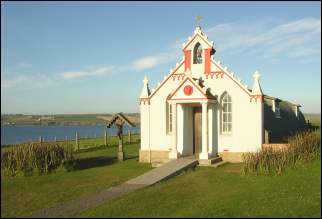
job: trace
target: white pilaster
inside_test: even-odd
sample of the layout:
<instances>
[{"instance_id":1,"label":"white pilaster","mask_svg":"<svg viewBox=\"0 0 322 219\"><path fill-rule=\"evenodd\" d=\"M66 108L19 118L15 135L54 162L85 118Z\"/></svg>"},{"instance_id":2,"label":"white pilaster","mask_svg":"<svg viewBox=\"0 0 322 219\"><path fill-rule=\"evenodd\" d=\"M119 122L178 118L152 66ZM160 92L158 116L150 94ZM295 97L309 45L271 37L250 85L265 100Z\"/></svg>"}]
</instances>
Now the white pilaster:
<instances>
[{"instance_id":1,"label":"white pilaster","mask_svg":"<svg viewBox=\"0 0 322 219\"><path fill-rule=\"evenodd\" d=\"M176 103L173 103L172 106L172 129L173 145L171 152L169 154L169 158L172 159L176 159L178 158L177 143L177 107Z\"/></svg>"},{"instance_id":2,"label":"white pilaster","mask_svg":"<svg viewBox=\"0 0 322 219\"><path fill-rule=\"evenodd\" d=\"M213 112L214 104L210 104L208 107L208 152L211 157L213 154Z\"/></svg>"},{"instance_id":3,"label":"white pilaster","mask_svg":"<svg viewBox=\"0 0 322 219\"><path fill-rule=\"evenodd\" d=\"M202 151L199 155L199 159L207 159L209 158L208 151L208 118L207 107L207 103L202 103Z\"/></svg>"}]
</instances>

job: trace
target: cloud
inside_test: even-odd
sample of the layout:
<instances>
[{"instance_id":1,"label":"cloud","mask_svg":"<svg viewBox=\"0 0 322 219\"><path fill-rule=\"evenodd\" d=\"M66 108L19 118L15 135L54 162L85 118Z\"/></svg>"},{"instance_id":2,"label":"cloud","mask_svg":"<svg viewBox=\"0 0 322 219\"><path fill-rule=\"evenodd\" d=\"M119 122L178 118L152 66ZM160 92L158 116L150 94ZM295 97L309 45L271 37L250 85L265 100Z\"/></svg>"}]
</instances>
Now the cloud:
<instances>
[{"instance_id":1,"label":"cloud","mask_svg":"<svg viewBox=\"0 0 322 219\"><path fill-rule=\"evenodd\" d=\"M31 89L29 88L41 88L50 86L55 85L60 83L66 79L74 79L86 77L101 76L108 75L112 73L115 68L114 66L99 66L93 67L93 66L87 69L89 70L81 71L68 71L51 75L42 74L28 73L23 73L15 74L15 76L8 79L6 76L9 74L1 74L1 89L17 88L16 87Z\"/></svg>"},{"instance_id":2,"label":"cloud","mask_svg":"<svg viewBox=\"0 0 322 219\"><path fill-rule=\"evenodd\" d=\"M19 75L14 78L8 79L1 78L1 88L12 88L16 87L25 88L38 88L47 87L56 83L54 81L46 75L40 74L36 74L34 75L27 75L29 76L23 75Z\"/></svg>"},{"instance_id":3,"label":"cloud","mask_svg":"<svg viewBox=\"0 0 322 219\"><path fill-rule=\"evenodd\" d=\"M19 62L21 63L17 63L17 67L20 68L31 68L32 66L32 64L25 62Z\"/></svg>"},{"instance_id":4,"label":"cloud","mask_svg":"<svg viewBox=\"0 0 322 219\"><path fill-rule=\"evenodd\" d=\"M321 19L313 18L303 18L303 19L277 24L270 21L255 21L251 23L240 21L220 24L206 30L204 31L210 38L214 39L215 45L219 45L216 49L217 51L231 53L250 53L260 55L267 57L276 57L280 55L287 55L288 57L297 58L310 57L319 53L316 48L320 48L321 44ZM301 51L307 51L305 52L299 52Z\"/></svg>"},{"instance_id":5,"label":"cloud","mask_svg":"<svg viewBox=\"0 0 322 219\"><path fill-rule=\"evenodd\" d=\"M309 61L314 58L321 55L321 19L313 18L305 18L284 23L277 23L273 20L247 22L241 21L232 22L219 24L204 31L210 39L214 40L216 50L221 53L247 53L257 55L275 60L281 55L285 55L291 58L298 59L301 61ZM49 76L41 74L34 75L30 74L17 74L16 78L6 79L1 78L1 88L11 88L19 86L28 87L40 87L49 86L60 82L66 79L70 80L91 77L104 76L129 70L142 71L153 68L177 59L180 55L182 43L186 41L185 39L178 39L168 46L165 52L145 56L129 62L121 66L116 66L111 64L96 66L92 66L85 69L70 71L66 71ZM25 62L20 62L14 67L25 68L31 68L32 64Z\"/></svg>"},{"instance_id":6,"label":"cloud","mask_svg":"<svg viewBox=\"0 0 322 219\"><path fill-rule=\"evenodd\" d=\"M92 69L90 69L86 71L69 71L60 73L61 78L66 79L72 79L85 77L100 76L107 75L111 73L112 73L115 68L114 66L101 66L103 67L99 67Z\"/></svg>"},{"instance_id":7,"label":"cloud","mask_svg":"<svg viewBox=\"0 0 322 219\"><path fill-rule=\"evenodd\" d=\"M168 53L162 53L154 55L148 56L143 57L136 60L132 62L132 63L130 66L131 69L140 71L153 68L161 64L166 63L173 60L176 56L175 57L175 53L171 52L166 52Z\"/></svg>"},{"instance_id":8,"label":"cloud","mask_svg":"<svg viewBox=\"0 0 322 219\"><path fill-rule=\"evenodd\" d=\"M26 77L24 76L19 76L13 79L1 79L1 88L9 88L14 87L20 84L22 84L26 81Z\"/></svg>"},{"instance_id":9,"label":"cloud","mask_svg":"<svg viewBox=\"0 0 322 219\"><path fill-rule=\"evenodd\" d=\"M248 53L256 55L260 55L267 58L276 58L281 55L286 55L292 58L309 58L320 54L320 49L321 29L321 19L313 18L305 18L301 19L282 23L275 23L271 20L265 20L250 22L239 21L219 24L204 31L209 37L209 39L214 39L216 50L222 53ZM181 39L179 40L175 40L169 47L167 52L146 56L133 61L128 67L130 69L142 71L156 67L160 65L174 60L180 57L181 45L187 39Z\"/></svg>"},{"instance_id":10,"label":"cloud","mask_svg":"<svg viewBox=\"0 0 322 219\"><path fill-rule=\"evenodd\" d=\"M89 74L86 72L82 72L72 71L70 72L65 72L61 73L62 78L70 79L73 78L77 78L86 76Z\"/></svg>"}]
</instances>

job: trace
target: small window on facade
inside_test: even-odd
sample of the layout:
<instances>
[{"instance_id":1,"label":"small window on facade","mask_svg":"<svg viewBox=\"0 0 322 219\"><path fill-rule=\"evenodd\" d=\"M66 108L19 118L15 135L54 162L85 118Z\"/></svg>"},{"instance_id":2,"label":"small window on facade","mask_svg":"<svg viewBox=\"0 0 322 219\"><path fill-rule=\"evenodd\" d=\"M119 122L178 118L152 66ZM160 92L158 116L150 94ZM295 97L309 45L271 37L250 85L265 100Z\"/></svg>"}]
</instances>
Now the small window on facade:
<instances>
[{"instance_id":1,"label":"small window on facade","mask_svg":"<svg viewBox=\"0 0 322 219\"><path fill-rule=\"evenodd\" d=\"M172 105L167 102L166 105L166 118L167 116L166 121L167 121L166 124L166 128L167 134L171 134L172 132Z\"/></svg>"},{"instance_id":2,"label":"small window on facade","mask_svg":"<svg viewBox=\"0 0 322 219\"><path fill-rule=\"evenodd\" d=\"M195 45L193 53L193 64L201 64L202 62L202 50L203 52L201 44L199 42Z\"/></svg>"},{"instance_id":3,"label":"small window on facade","mask_svg":"<svg viewBox=\"0 0 322 219\"><path fill-rule=\"evenodd\" d=\"M232 103L231 96L226 93L223 97L222 102L222 133L231 133L232 129Z\"/></svg>"}]
</instances>

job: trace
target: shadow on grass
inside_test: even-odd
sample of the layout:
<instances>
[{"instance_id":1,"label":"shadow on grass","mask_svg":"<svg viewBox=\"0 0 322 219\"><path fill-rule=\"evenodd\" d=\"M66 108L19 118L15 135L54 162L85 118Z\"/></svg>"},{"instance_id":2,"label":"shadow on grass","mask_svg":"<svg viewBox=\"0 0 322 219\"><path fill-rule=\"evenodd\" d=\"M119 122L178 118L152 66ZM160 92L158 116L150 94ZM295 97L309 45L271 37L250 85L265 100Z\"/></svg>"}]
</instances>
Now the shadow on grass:
<instances>
[{"instance_id":1,"label":"shadow on grass","mask_svg":"<svg viewBox=\"0 0 322 219\"><path fill-rule=\"evenodd\" d=\"M75 153L89 152L94 151L101 149L108 149L117 148L118 146L118 144L114 144L110 145L107 145L109 146L103 145L94 146L86 148L81 148L79 152L77 150ZM131 144L130 144L126 142L122 144L125 146L129 146L137 144L139 142L131 142Z\"/></svg>"},{"instance_id":2,"label":"shadow on grass","mask_svg":"<svg viewBox=\"0 0 322 219\"><path fill-rule=\"evenodd\" d=\"M81 148L79 152L76 151L76 153L88 152L95 151L101 149L106 149L118 147L117 145L107 145L109 146L103 145L99 145L101 146L95 146L87 148Z\"/></svg>"},{"instance_id":3,"label":"shadow on grass","mask_svg":"<svg viewBox=\"0 0 322 219\"><path fill-rule=\"evenodd\" d=\"M127 156L125 153L125 160L129 160L134 159L138 160L139 156L138 155L132 156Z\"/></svg>"},{"instance_id":4,"label":"shadow on grass","mask_svg":"<svg viewBox=\"0 0 322 219\"><path fill-rule=\"evenodd\" d=\"M77 170L82 170L91 168L100 167L112 164L117 162L117 157L106 157L100 156L100 157L82 158L77 160L74 169Z\"/></svg>"},{"instance_id":5,"label":"shadow on grass","mask_svg":"<svg viewBox=\"0 0 322 219\"><path fill-rule=\"evenodd\" d=\"M77 160L75 166L74 165L74 170L82 170L92 168L105 166L113 164L118 162L118 160L116 156L114 157L99 156L99 157L81 158ZM126 156L125 154L125 160L123 161L135 159L138 160L138 156L137 155L133 156Z\"/></svg>"}]
</instances>

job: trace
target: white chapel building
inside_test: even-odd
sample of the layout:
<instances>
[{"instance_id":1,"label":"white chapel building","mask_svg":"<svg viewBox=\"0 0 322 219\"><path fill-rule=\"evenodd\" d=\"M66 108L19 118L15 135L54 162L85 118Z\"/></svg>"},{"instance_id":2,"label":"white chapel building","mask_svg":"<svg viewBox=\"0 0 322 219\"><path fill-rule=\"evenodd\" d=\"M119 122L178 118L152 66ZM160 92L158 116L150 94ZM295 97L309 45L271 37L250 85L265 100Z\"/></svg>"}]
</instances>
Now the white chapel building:
<instances>
[{"instance_id":1,"label":"white chapel building","mask_svg":"<svg viewBox=\"0 0 322 219\"><path fill-rule=\"evenodd\" d=\"M141 145L139 156L140 162L165 162L171 159L177 159L181 157L194 155L198 157L199 161L206 161L214 157L221 156L223 160L238 162L242 160L242 152L254 152L260 150L264 141L264 98L260 83L260 75L258 71L253 74L254 82L251 90L233 75L227 68L222 66L220 62L214 59L215 50L214 45L203 32L200 26L197 26L194 33L182 47L183 58L156 87L153 92L150 91L147 78L143 79L143 88L139 98L140 105ZM268 100L275 102L275 98L268 97ZM300 105L295 105L297 110Z\"/></svg>"}]
</instances>

